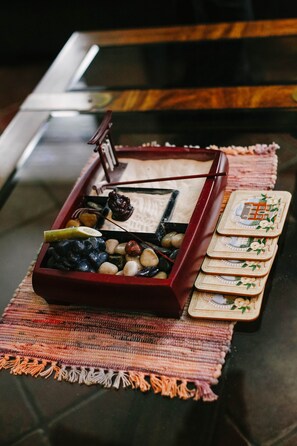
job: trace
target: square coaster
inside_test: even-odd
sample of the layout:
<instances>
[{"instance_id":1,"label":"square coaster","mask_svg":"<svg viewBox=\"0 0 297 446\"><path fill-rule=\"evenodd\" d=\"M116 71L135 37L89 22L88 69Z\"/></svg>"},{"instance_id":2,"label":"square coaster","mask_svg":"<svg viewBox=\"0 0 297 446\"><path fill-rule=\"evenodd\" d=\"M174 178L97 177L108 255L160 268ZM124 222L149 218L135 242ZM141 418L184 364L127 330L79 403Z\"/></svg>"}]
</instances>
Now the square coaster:
<instances>
[{"instance_id":1,"label":"square coaster","mask_svg":"<svg viewBox=\"0 0 297 446\"><path fill-rule=\"evenodd\" d=\"M230 275L238 275L246 277L262 277L269 273L271 267L277 250L277 246L276 245L275 252L272 257L268 260L245 260L225 259L213 258L206 256L201 267L202 271L209 274Z\"/></svg>"},{"instance_id":2,"label":"square coaster","mask_svg":"<svg viewBox=\"0 0 297 446\"><path fill-rule=\"evenodd\" d=\"M268 238L232 236L221 236L216 233L214 233L207 251L207 256L214 258L240 260L257 260L266 261L272 258L275 252L278 240L278 237L272 238Z\"/></svg>"},{"instance_id":3,"label":"square coaster","mask_svg":"<svg viewBox=\"0 0 297 446\"><path fill-rule=\"evenodd\" d=\"M232 235L256 237L276 237L280 235L282 231L288 210L291 199L291 194L286 191L273 191L239 190L232 193L217 228L217 232L222 235Z\"/></svg>"},{"instance_id":4,"label":"square coaster","mask_svg":"<svg viewBox=\"0 0 297 446\"><path fill-rule=\"evenodd\" d=\"M245 321L252 321L258 318L260 313L264 292L257 296L252 297L234 296L223 294L194 291L189 307L188 312L191 317L200 318Z\"/></svg>"},{"instance_id":5,"label":"square coaster","mask_svg":"<svg viewBox=\"0 0 297 446\"><path fill-rule=\"evenodd\" d=\"M227 275L215 275L207 274L200 272L195 282L195 286L199 291L203 291L223 293L234 295L247 296L255 296L261 293L264 289L268 274L266 276L257 278L253 277L247 277Z\"/></svg>"}]
</instances>

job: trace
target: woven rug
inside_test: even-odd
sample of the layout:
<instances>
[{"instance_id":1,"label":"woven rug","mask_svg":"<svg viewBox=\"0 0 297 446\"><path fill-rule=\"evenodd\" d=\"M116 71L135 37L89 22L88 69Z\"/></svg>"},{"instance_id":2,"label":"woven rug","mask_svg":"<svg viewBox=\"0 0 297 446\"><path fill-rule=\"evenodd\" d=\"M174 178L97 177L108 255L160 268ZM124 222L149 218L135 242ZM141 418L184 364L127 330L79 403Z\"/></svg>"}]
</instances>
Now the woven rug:
<instances>
[{"instance_id":1,"label":"woven rug","mask_svg":"<svg viewBox=\"0 0 297 446\"><path fill-rule=\"evenodd\" d=\"M0 369L8 369L14 376L22 374L88 385L98 384L107 388L128 387L146 392L150 390L161 395L186 399L212 401L218 398L211 387L218 383L225 357L230 348L234 324L228 321L199 320L190 318L187 313L187 304L180 319L163 318L154 316L103 310L87 307L50 305L33 292L31 282L31 271L29 271L12 298L4 313L0 322ZM235 189L272 189L275 185L277 165L276 144L245 147L229 147L221 148L229 158L230 171L224 203L227 202L230 192Z\"/></svg>"}]
</instances>

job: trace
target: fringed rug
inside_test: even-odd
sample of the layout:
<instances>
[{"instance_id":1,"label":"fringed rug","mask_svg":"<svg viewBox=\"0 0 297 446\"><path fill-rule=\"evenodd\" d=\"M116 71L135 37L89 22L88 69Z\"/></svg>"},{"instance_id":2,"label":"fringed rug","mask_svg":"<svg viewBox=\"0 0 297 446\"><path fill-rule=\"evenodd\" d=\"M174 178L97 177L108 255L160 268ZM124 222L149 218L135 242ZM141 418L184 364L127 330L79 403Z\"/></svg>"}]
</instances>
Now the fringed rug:
<instances>
[{"instance_id":1,"label":"fringed rug","mask_svg":"<svg viewBox=\"0 0 297 446\"><path fill-rule=\"evenodd\" d=\"M31 271L29 271L7 307L0 322L0 369L7 369L14 375L28 375L88 385L98 384L107 388L128 387L146 392L150 390L165 396L208 401L218 398L210 387L218 383L224 361L231 344L234 324L227 321L219 321L191 319L188 315L186 306L180 319L163 318L154 316L101 310L87 307L50 305L33 292L31 282ZM231 191L238 188L249 189L272 189L275 185L277 165L276 144L245 147L232 147L220 148L228 155L230 170L225 198L225 204Z\"/></svg>"}]
</instances>

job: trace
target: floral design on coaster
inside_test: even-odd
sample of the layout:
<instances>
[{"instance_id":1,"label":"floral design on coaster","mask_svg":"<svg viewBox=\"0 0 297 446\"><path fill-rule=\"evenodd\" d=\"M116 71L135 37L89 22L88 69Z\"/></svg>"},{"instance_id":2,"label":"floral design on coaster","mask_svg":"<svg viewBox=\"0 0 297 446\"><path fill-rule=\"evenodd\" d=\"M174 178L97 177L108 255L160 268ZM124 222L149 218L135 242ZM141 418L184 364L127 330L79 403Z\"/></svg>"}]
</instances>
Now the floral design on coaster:
<instances>
[{"instance_id":1,"label":"floral design on coaster","mask_svg":"<svg viewBox=\"0 0 297 446\"><path fill-rule=\"evenodd\" d=\"M195 282L195 286L198 290L202 291L215 292L221 292L223 293L247 296L255 296L259 294L263 291L268 275L261 277L247 277L227 275L215 275L207 274L200 272Z\"/></svg>"},{"instance_id":2,"label":"floral design on coaster","mask_svg":"<svg viewBox=\"0 0 297 446\"><path fill-rule=\"evenodd\" d=\"M277 237L273 238L267 238L232 236L221 236L216 233L214 233L207 251L207 255L212 258L240 260L247 260L266 261L272 258L275 253L278 239Z\"/></svg>"},{"instance_id":3,"label":"floral design on coaster","mask_svg":"<svg viewBox=\"0 0 297 446\"><path fill-rule=\"evenodd\" d=\"M268 260L247 260L245 259L241 260L231 259L213 258L206 256L201 267L202 271L209 274L230 275L239 275L247 277L262 277L269 273L271 267L277 250L277 245L275 251L275 252L272 258Z\"/></svg>"},{"instance_id":4,"label":"floral design on coaster","mask_svg":"<svg viewBox=\"0 0 297 446\"><path fill-rule=\"evenodd\" d=\"M232 193L217 228L217 232L222 235L236 235L261 237L275 237L280 235L283 228L291 199L291 194L286 191L245 191L239 190Z\"/></svg>"},{"instance_id":5,"label":"floral design on coaster","mask_svg":"<svg viewBox=\"0 0 297 446\"><path fill-rule=\"evenodd\" d=\"M264 292L256 296L251 297L245 296L232 296L227 294L211 293L210 292L194 291L190 303L188 311L189 315L196 318L218 319L225 320L232 320L251 321L257 319L260 313Z\"/></svg>"}]
</instances>

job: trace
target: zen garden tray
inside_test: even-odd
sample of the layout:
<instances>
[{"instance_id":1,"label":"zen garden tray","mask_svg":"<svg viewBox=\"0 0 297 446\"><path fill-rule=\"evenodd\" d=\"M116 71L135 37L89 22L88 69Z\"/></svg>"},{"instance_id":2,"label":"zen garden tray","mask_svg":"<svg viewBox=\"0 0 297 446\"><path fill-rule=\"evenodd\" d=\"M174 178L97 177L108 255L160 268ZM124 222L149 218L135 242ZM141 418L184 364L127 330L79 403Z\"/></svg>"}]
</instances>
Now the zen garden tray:
<instances>
[{"instance_id":1,"label":"zen garden tray","mask_svg":"<svg viewBox=\"0 0 297 446\"><path fill-rule=\"evenodd\" d=\"M100 236L76 240L70 239L50 243L44 242L37 259L33 273L33 289L50 303L97 306L101 308L148 312L164 316L179 317L190 293L217 223L227 180L228 162L225 154L217 150L177 147L114 147L110 139L111 112L107 112L101 125L89 143L95 145L95 149L99 154L78 181L65 202L49 232L68 227L79 224L99 231Z\"/></svg>"}]
</instances>

